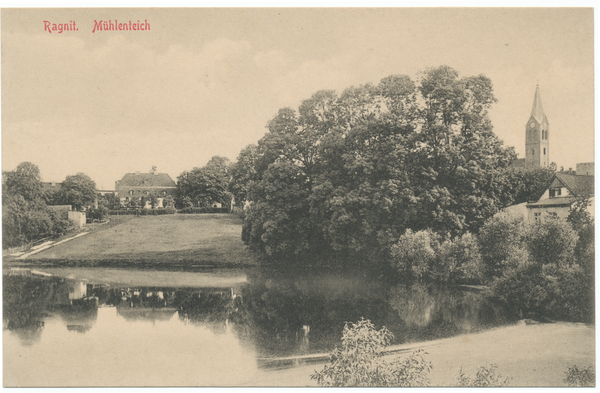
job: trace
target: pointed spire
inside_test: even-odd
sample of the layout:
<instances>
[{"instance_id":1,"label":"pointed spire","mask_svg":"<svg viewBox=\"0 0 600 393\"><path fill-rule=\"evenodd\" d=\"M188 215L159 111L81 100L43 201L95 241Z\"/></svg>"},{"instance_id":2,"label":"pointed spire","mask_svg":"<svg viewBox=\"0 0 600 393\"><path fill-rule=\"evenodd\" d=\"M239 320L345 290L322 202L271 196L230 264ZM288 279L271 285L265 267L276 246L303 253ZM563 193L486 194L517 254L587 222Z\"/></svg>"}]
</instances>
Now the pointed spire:
<instances>
[{"instance_id":1,"label":"pointed spire","mask_svg":"<svg viewBox=\"0 0 600 393\"><path fill-rule=\"evenodd\" d=\"M541 125L545 117L545 116L542 104L541 97L538 84L536 84L536 89L535 94L531 116L533 116Z\"/></svg>"}]
</instances>

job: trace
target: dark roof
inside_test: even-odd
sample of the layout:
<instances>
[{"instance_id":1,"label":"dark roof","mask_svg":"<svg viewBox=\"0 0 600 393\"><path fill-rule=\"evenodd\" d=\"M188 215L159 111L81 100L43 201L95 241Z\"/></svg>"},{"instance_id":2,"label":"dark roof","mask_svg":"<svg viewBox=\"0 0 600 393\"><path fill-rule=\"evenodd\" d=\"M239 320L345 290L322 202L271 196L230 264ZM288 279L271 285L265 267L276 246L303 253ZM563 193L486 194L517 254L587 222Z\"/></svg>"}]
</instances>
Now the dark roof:
<instances>
[{"instance_id":1,"label":"dark roof","mask_svg":"<svg viewBox=\"0 0 600 393\"><path fill-rule=\"evenodd\" d=\"M62 183L60 182L42 182L42 192L51 191L55 191L60 189Z\"/></svg>"},{"instance_id":2,"label":"dark roof","mask_svg":"<svg viewBox=\"0 0 600 393\"><path fill-rule=\"evenodd\" d=\"M526 163L525 158L520 158L516 160L509 166L512 168L516 168L525 167L526 165Z\"/></svg>"},{"instance_id":3,"label":"dark roof","mask_svg":"<svg viewBox=\"0 0 600 393\"><path fill-rule=\"evenodd\" d=\"M560 181L570 192L573 196L581 196L587 194L593 197L594 193L594 175L578 175L563 173L555 173L555 179Z\"/></svg>"},{"instance_id":4,"label":"dark roof","mask_svg":"<svg viewBox=\"0 0 600 393\"><path fill-rule=\"evenodd\" d=\"M558 197L543 199L537 202L533 203L528 203L526 208L539 207L562 206L571 206L572 203L575 202L576 198L571 196L564 197Z\"/></svg>"},{"instance_id":5,"label":"dark roof","mask_svg":"<svg viewBox=\"0 0 600 393\"><path fill-rule=\"evenodd\" d=\"M164 173L158 173L154 174L150 173L128 173L123 176L123 178L119 181L118 186L127 187L176 187L175 183L168 174Z\"/></svg>"}]
</instances>

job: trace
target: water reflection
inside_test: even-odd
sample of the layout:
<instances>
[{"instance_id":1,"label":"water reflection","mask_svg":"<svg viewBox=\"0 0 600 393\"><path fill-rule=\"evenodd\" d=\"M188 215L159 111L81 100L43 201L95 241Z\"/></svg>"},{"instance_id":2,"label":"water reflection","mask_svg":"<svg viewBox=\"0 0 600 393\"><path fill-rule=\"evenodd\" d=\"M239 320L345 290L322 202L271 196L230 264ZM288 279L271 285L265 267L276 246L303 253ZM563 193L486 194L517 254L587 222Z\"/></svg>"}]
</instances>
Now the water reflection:
<instances>
[{"instance_id":1,"label":"water reflection","mask_svg":"<svg viewBox=\"0 0 600 393\"><path fill-rule=\"evenodd\" d=\"M88 283L84 280L26 275L3 275L4 330L12 335L5 336L5 363L18 368L8 373L25 372L17 367L25 347L31 348L34 359L48 363L44 356L58 356L73 367L85 367L65 359L78 359L72 352L80 347L113 353L112 357L139 358L140 346L146 351L160 351L162 357L179 366L172 378L160 370L155 370L166 379L163 384L157 375L147 375L136 368L135 362L118 363L120 368L110 368L125 384L136 385L136 381L155 377L158 385L213 385L236 369L238 378L249 377L257 366L281 366L284 358L329 352L337 345L345 322L354 322L361 318L370 319L377 327L386 326L395 334L395 344L444 337L485 328L503 323L502 313L493 307L478 290L421 284L388 286L381 282L351 275L307 274L291 276L285 273L251 270L246 272L247 282L230 286L185 288L152 286L116 286ZM210 373L194 372L200 365L212 369ZM66 339L73 344L56 347L56 343ZM141 372L134 377L128 374L132 367ZM14 346L10 339L14 334L20 345ZM90 379L89 385L102 384L99 375L93 384ZM65 384L64 380L57 379L57 384Z\"/></svg>"},{"instance_id":2,"label":"water reflection","mask_svg":"<svg viewBox=\"0 0 600 393\"><path fill-rule=\"evenodd\" d=\"M431 284L415 283L407 285L398 285L390 289L389 303L402 322L398 326L406 341L425 340L446 337L458 334L470 332L501 324L506 323L502 313L477 289L442 286Z\"/></svg>"}]
</instances>

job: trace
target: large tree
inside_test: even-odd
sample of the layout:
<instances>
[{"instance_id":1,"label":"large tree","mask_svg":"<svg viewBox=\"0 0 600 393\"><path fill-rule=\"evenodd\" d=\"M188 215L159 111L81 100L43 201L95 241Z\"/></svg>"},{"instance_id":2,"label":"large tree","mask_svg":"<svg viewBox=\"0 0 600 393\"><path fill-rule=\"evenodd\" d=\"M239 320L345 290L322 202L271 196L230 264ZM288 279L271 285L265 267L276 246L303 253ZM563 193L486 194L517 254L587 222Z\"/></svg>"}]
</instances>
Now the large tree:
<instances>
[{"instance_id":1,"label":"large tree","mask_svg":"<svg viewBox=\"0 0 600 393\"><path fill-rule=\"evenodd\" d=\"M251 189L258 179L256 166L259 155L257 145L249 145L243 149L238 156L237 161L230 166L230 180L228 188L235 200L236 205L243 206L243 202L250 202L249 195Z\"/></svg>"},{"instance_id":2,"label":"large tree","mask_svg":"<svg viewBox=\"0 0 600 393\"><path fill-rule=\"evenodd\" d=\"M229 159L218 156L214 156L203 168L194 168L190 171L184 171L178 176L176 197L178 206L183 207L187 204L185 201L190 200L197 206L209 206L214 202L218 202L225 206L229 204L231 200L231 195L228 190L229 178Z\"/></svg>"},{"instance_id":3,"label":"large tree","mask_svg":"<svg viewBox=\"0 0 600 393\"><path fill-rule=\"evenodd\" d=\"M62 200L62 203L72 205L75 210L82 210L93 205L96 199L96 184L90 177L81 172L74 175L67 176L61 185L60 191Z\"/></svg>"},{"instance_id":4,"label":"large tree","mask_svg":"<svg viewBox=\"0 0 600 393\"><path fill-rule=\"evenodd\" d=\"M3 225L3 248L17 246L46 237L63 233L69 229L69 223L66 217L60 217L46 206L41 192L42 188L40 172L37 166L29 162L22 162L14 171L3 171L2 221Z\"/></svg>"},{"instance_id":5,"label":"large tree","mask_svg":"<svg viewBox=\"0 0 600 393\"><path fill-rule=\"evenodd\" d=\"M510 182L505 181L507 168L515 158L513 149L504 147L501 141L494 135L487 111L495 101L491 81L484 76L461 77L451 67L443 66L424 71L415 84L408 76L394 75L382 79L379 84L351 87L338 95L332 91L320 91L301 104L297 112L289 108L282 108L267 125L268 131L255 148L245 150L239 157L251 163L250 167L237 168L238 188L244 190L247 199L254 202L244 222L244 241L268 255L299 255L342 260L355 259L377 261L389 258L389 249L407 229L420 230L430 228L437 233L454 235L477 230L487 219L512 201Z\"/></svg>"},{"instance_id":6,"label":"large tree","mask_svg":"<svg viewBox=\"0 0 600 393\"><path fill-rule=\"evenodd\" d=\"M3 195L20 195L27 201L33 201L42 196L42 185L40 172L38 167L30 162L22 162L12 171L3 171L3 180L2 184L3 188Z\"/></svg>"}]
</instances>

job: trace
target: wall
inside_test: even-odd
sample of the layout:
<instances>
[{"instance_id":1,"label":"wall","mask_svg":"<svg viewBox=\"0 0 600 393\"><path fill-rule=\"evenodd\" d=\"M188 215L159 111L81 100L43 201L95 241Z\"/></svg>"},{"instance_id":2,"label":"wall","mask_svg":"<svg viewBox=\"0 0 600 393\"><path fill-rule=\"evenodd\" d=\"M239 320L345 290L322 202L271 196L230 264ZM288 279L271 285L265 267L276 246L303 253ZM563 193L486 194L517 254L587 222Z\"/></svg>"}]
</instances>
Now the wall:
<instances>
[{"instance_id":1,"label":"wall","mask_svg":"<svg viewBox=\"0 0 600 393\"><path fill-rule=\"evenodd\" d=\"M85 226L86 220L86 213L84 212L72 211L68 211L68 216L69 220L73 221L75 225L79 228L83 228Z\"/></svg>"}]
</instances>

